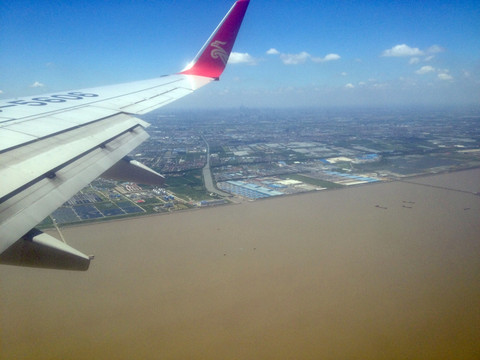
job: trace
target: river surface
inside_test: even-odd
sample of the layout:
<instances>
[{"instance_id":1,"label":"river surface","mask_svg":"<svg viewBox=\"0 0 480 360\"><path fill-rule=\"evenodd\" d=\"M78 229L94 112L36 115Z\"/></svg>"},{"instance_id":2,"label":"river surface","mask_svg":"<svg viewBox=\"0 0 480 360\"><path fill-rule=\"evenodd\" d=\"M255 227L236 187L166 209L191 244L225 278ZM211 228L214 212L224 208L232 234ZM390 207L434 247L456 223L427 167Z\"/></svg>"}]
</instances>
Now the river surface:
<instances>
[{"instance_id":1,"label":"river surface","mask_svg":"<svg viewBox=\"0 0 480 360\"><path fill-rule=\"evenodd\" d=\"M480 359L480 196L471 193L480 191L480 169L411 179L414 183L392 182L319 192L185 212L65 228L63 232L67 242L86 253L96 254L88 272L71 272L0 266L0 359L343 359Z\"/></svg>"}]
</instances>

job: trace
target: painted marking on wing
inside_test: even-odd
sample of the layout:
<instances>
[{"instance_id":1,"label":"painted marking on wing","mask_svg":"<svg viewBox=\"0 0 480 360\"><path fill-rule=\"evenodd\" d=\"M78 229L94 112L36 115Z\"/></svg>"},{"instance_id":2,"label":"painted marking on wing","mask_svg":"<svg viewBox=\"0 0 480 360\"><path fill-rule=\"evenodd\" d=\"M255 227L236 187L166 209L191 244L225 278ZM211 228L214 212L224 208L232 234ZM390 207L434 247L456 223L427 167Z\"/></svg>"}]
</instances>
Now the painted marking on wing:
<instances>
[{"instance_id":1,"label":"painted marking on wing","mask_svg":"<svg viewBox=\"0 0 480 360\"><path fill-rule=\"evenodd\" d=\"M220 59L225 66L228 60L228 55L226 51L220 46L225 45L228 43L218 40L217 40L213 42L209 45L215 48L211 52L211 58L216 59L220 58Z\"/></svg>"},{"instance_id":2,"label":"painted marking on wing","mask_svg":"<svg viewBox=\"0 0 480 360\"><path fill-rule=\"evenodd\" d=\"M35 97L28 100L16 100L7 102L7 105L0 106L0 112L2 112L1 108L11 107L20 105L31 106L45 106L51 103L62 103L71 100L81 100L85 98L92 97L97 97L100 95L92 93L74 92L70 92L66 94L51 95L47 97Z\"/></svg>"}]
</instances>

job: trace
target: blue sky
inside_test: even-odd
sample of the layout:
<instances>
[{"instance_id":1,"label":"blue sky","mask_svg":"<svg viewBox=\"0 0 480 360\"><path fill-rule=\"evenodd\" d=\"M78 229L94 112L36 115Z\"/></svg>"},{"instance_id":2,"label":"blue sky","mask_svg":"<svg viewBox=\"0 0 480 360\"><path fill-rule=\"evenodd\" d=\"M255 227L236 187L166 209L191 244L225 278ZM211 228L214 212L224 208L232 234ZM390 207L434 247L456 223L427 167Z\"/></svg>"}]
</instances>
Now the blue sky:
<instances>
[{"instance_id":1,"label":"blue sky","mask_svg":"<svg viewBox=\"0 0 480 360\"><path fill-rule=\"evenodd\" d=\"M303 106L463 105L480 103L480 3L476 1L337 1L251 0L230 64L220 81L202 89L196 93L169 106L186 108L244 106L252 107ZM232 4L231 0L161 1L17 1L0 3L0 97L7 98L98 86L151 78L181 70L194 56Z\"/></svg>"}]
</instances>

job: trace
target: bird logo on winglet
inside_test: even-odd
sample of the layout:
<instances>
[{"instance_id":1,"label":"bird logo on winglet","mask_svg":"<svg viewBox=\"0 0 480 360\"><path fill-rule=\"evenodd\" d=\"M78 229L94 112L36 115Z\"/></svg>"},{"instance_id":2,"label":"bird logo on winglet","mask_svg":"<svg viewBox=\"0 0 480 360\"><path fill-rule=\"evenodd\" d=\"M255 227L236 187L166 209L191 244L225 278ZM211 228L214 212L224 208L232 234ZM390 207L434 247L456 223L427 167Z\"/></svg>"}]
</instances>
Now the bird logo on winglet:
<instances>
[{"instance_id":1,"label":"bird logo on winglet","mask_svg":"<svg viewBox=\"0 0 480 360\"><path fill-rule=\"evenodd\" d=\"M220 46L222 46L227 44L227 42L223 42L218 40L216 40L209 45L215 48L211 51L211 58L216 59L220 58L220 59L225 66L228 60L228 55L226 51Z\"/></svg>"}]
</instances>

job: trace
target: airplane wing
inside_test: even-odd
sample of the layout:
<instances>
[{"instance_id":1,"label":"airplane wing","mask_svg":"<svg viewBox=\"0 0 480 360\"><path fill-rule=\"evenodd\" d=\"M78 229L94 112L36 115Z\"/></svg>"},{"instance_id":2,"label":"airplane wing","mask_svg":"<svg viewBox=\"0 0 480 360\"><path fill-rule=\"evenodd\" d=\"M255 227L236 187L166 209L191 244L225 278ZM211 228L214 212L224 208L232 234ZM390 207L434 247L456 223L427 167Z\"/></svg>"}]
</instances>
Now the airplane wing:
<instances>
[{"instance_id":1,"label":"airplane wing","mask_svg":"<svg viewBox=\"0 0 480 360\"><path fill-rule=\"evenodd\" d=\"M105 174L126 179L132 178L142 183L163 183L163 177L145 166L124 157L148 137L146 130L149 124L134 116L150 112L178 99L219 78L225 67L250 0L238 0L217 27L188 68L179 73L149 80L73 91L60 92L27 98L0 100L0 264L78 270L88 270L90 258L62 242L36 229L36 225L98 176Z\"/></svg>"}]
</instances>

